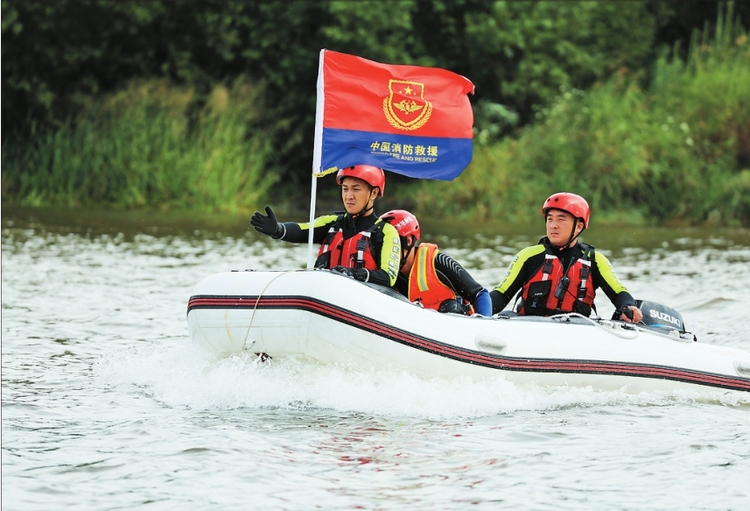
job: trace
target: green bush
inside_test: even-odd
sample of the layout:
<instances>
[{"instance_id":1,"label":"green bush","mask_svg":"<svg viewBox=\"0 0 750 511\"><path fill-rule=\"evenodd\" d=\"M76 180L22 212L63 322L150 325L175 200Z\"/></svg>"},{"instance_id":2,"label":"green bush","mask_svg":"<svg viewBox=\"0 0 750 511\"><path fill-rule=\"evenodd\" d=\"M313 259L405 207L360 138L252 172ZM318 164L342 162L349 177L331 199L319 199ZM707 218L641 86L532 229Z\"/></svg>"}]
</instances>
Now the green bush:
<instances>
[{"instance_id":1,"label":"green bush","mask_svg":"<svg viewBox=\"0 0 750 511\"><path fill-rule=\"evenodd\" d=\"M538 112L538 123L521 130L516 138L478 149L470 166L454 183L421 182L417 196L417 211L433 216L442 213L463 217L490 218L511 221L532 221L545 197L559 190L579 193L590 201L595 219L653 222L676 222L750 225L748 176L750 164L750 46L743 28L729 23L731 11L719 22L714 37L695 35L687 62L663 54L657 61L647 86L643 87L644 78L624 69L605 83L588 91L565 90L549 108Z\"/></svg>"},{"instance_id":2,"label":"green bush","mask_svg":"<svg viewBox=\"0 0 750 511\"><path fill-rule=\"evenodd\" d=\"M187 207L202 210L221 210L230 211L252 208L267 194L276 174L267 166L271 155L268 135L255 123L262 91L240 79L230 87L217 85L205 100L199 101L192 89L172 86L163 80L134 82L122 91L95 101L88 100L79 115L56 130L36 135L31 144L17 145L10 139L3 144L2 161L3 198L11 197L24 205L44 205L53 204L73 206L104 203L122 207L154 206L162 209Z\"/></svg>"}]
</instances>

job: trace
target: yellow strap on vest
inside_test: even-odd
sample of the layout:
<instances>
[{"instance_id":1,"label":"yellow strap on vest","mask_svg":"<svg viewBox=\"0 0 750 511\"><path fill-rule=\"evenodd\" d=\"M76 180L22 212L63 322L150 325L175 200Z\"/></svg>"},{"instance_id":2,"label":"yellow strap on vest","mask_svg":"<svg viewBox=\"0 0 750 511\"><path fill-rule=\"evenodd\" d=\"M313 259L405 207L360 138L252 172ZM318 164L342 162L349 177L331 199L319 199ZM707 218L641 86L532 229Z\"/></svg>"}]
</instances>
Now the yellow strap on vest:
<instances>
[{"instance_id":1,"label":"yellow strap on vest","mask_svg":"<svg viewBox=\"0 0 750 511\"><path fill-rule=\"evenodd\" d=\"M432 263L432 257L430 257L433 253L428 244L424 244L418 247L417 252L416 270L417 284L419 291L423 292L429 289L427 273L427 265Z\"/></svg>"}]
</instances>

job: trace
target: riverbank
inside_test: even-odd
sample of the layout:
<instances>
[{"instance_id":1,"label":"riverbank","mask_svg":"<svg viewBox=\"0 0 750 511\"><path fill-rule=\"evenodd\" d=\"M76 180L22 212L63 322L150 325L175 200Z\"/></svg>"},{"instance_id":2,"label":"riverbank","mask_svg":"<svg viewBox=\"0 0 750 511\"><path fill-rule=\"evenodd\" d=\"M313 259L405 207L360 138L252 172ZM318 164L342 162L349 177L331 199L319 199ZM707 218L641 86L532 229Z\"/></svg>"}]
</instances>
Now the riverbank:
<instances>
[{"instance_id":1,"label":"riverbank","mask_svg":"<svg viewBox=\"0 0 750 511\"><path fill-rule=\"evenodd\" d=\"M466 222L502 222L534 224L544 198L557 191L581 193L591 204L594 222L634 225L677 225L750 226L750 43L743 28L727 21L710 36L694 36L686 62L666 51L649 72L622 69L611 78L589 90L563 89L554 103L538 110L535 122L499 140L475 137L474 157L468 168L453 182L415 181L390 174L383 209L408 208L422 218L455 219ZM133 82L119 92L99 98L82 98L83 111L54 132L39 133L27 141L5 140L2 150L2 201L7 204L25 206L96 207L129 210L228 212L248 214L268 203L299 212L309 209L309 179L284 169L268 140L275 127L262 124L263 88L240 78L230 85L217 84L205 99L189 86L178 86L163 80ZM337 192L331 180L318 186L324 211L339 209Z\"/></svg>"}]
</instances>

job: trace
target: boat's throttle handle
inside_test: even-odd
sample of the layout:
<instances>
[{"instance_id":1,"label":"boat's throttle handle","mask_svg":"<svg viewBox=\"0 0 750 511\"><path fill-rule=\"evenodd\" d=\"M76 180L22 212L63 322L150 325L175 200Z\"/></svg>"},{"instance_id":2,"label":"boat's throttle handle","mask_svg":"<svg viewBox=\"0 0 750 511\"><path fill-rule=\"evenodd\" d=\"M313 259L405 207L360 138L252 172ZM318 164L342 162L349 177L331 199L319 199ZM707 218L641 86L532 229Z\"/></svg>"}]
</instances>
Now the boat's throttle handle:
<instances>
[{"instance_id":1,"label":"boat's throttle handle","mask_svg":"<svg viewBox=\"0 0 750 511\"><path fill-rule=\"evenodd\" d=\"M628 306L622 306L620 310L621 314L623 314L628 318L632 320L634 315L632 309Z\"/></svg>"}]
</instances>

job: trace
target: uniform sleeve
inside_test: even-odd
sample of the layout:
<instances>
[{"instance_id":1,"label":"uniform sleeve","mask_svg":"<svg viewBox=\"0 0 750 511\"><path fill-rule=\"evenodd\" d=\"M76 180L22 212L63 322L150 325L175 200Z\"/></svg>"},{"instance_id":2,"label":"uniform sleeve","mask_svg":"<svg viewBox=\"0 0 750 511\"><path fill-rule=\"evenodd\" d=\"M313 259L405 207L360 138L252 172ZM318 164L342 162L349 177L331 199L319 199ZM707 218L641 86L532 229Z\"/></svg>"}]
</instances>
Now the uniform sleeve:
<instances>
[{"instance_id":1,"label":"uniform sleeve","mask_svg":"<svg viewBox=\"0 0 750 511\"><path fill-rule=\"evenodd\" d=\"M536 267L541 255L543 258L544 250L544 245L536 245L526 248L519 252L511 262L503 280L495 289L490 292L493 306L493 314L501 312L519 291L527 280L532 277L531 273Z\"/></svg>"},{"instance_id":2,"label":"uniform sleeve","mask_svg":"<svg viewBox=\"0 0 750 511\"><path fill-rule=\"evenodd\" d=\"M383 242L380 251L380 269L370 272L368 282L393 287L396 283L400 266L401 252L401 248L400 239L396 230L390 223L385 223L382 230L383 238Z\"/></svg>"},{"instance_id":3,"label":"uniform sleeve","mask_svg":"<svg viewBox=\"0 0 750 511\"><path fill-rule=\"evenodd\" d=\"M310 223L282 222L285 232L280 239L292 243L308 243ZM338 219L338 215L325 215L316 218L313 222L313 243L319 244L323 242L330 226Z\"/></svg>"},{"instance_id":4,"label":"uniform sleeve","mask_svg":"<svg viewBox=\"0 0 750 511\"><path fill-rule=\"evenodd\" d=\"M441 251L438 251L435 260L435 268L439 278L444 284L449 286L460 296L469 302L473 304L483 287L456 261L452 257Z\"/></svg>"},{"instance_id":5,"label":"uniform sleeve","mask_svg":"<svg viewBox=\"0 0 750 511\"><path fill-rule=\"evenodd\" d=\"M621 283L615 274L611 264L607 257L598 252L595 252L595 263L592 270L595 285L601 288L613 304L618 311L624 306L635 306L635 301L633 297Z\"/></svg>"}]
</instances>

